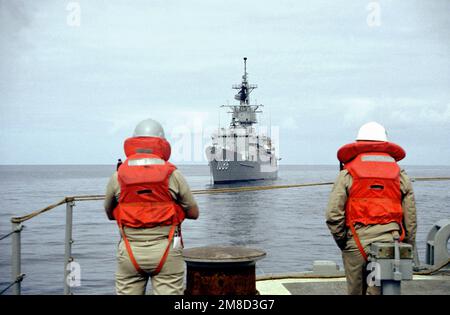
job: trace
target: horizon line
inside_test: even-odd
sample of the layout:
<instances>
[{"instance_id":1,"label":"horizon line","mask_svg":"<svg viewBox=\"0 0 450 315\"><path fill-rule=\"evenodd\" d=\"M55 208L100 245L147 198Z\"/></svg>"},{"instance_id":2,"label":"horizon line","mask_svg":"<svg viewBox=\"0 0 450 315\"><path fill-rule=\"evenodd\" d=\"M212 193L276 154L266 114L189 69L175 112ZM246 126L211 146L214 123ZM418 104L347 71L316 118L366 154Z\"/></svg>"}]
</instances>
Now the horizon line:
<instances>
[{"instance_id":1,"label":"horizon line","mask_svg":"<svg viewBox=\"0 0 450 315\"><path fill-rule=\"evenodd\" d=\"M86 163L74 164L70 163L66 164L56 163L32 164L22 163L24 164L4 164L0 163L0 166L115 166L115 163L108 164L104 163L91 163L93 164ZM308 163L293 163L279 164L279 166L334 166L339 165L338 161L337 163L320 163L316 164ZM443 166L450 167L450 164L402 164L405 166ZM181 163L175 165L182 166L208 166L208 164L192 163Z\"/></svg>"}]
</instances>

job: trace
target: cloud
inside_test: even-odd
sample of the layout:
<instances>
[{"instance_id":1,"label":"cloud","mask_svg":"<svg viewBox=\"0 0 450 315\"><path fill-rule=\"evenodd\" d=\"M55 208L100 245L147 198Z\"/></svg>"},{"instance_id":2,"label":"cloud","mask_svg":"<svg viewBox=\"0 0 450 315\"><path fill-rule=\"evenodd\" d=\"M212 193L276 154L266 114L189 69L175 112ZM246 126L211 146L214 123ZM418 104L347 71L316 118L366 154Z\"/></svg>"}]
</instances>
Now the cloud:
<instances>
[{"instance_id":1,"label":"cloud","mask_svg":"<svg viewBox=\"0 0 450 315\"><path fill-rule=\"evenodd\" d=\"M216 124L217 120L212 118L208 112L183 111L177 110L171 110L172 106L156 106L160 110L145 110L142 105L139 110L128 107L119 112L106 113L105 116L100 118L102 120L109 126L107 132L110 134L118 134L120 133L131 134L137 124L144 119L151 118L160 122L166 131L166 135L170 135L172 131L178 128L185 128L194 132L198 132L205 129L211 129L213 124L215 128L218 128Z\"/></svg>"},{"instance_id":2,"label":"cloud","mask_svg":"<svg viewBox=\"0 0 450 315\"><path fill-rule=\"evenodd\" d=\"M450 103L446 105L444 104L439 104L431 105L424 101L422 106L415 107L408 107L408 104L399 105L397 109L392 110L390 117L391 120L400 122L404 124L433 125L450 125Z\"/></svg>"},{"instance_id":3,"label":"cloud","mask_svg":"<svg viewBox=\"0 0 450 315\"><path fill-rule=\"evenodd\" d=\"M26 5L24 0L13 0L15 1L7 0L0 0L0 26L1 24L0 32L4 34L4 33L8 33L20 31L22 29L30 26L32 18L31 16L32 8Z\"/></svg>"},{"instance_id":4,"label":"cloud","mask_svg":"<svg viewBox=\"0 0 450 315\"><path fill-rule=\"evenodd\" d=\"M238 82L242 71L242 56L249 56L250 81L260 85L253 98L266 105L261 123L280 127L281 143L290 150L285 160L305 162L304 147L310 148L309 155L320 163L325 149L339 145L343 139L352 139L358 127L369 120L379 121L407 140L417 143L432 143L436 147L448 145L448 140L432 137L436 127L448 134L450 123L450 73L448 1L436 0L433 6L420 1L382 1L382 24L380 28L369 28L366 22L366 3L317 0L314 5L292 0L261 4L256 0L244 2L238 0L194 1L137 0L131 5L122 1L80 1L82 13L81 27L73 28L66 25L66 0L0 0L0 139L5 152L10 152L11 160L20 161L19 147L36 143L36 133L41 138L40 147L49 147L49 140L62 133L95 150L100 136L107 140L101 143L104 152L111 144L107 141L129 136L139 120L151 117L161 121L168 130L181 126L192 129L199 125L217 129L220 106L233 97L230 85ZM229 117L221 111L220 118L222 127L229 123ZM95 162L98 157L87 155L84 162ZM291 145L300 139L304 148ZM14 139L20 132L25 142ZM51 164L52 154L45 156Z\"/></svg>"},{"instance_id":5,"label":"cloud","mask_svg":"<svg viewBox=\"0 0 450 315\"><path fill-rule=\"evenodd\" d=\"M280 127L284 130L290 131L294 131L298 129L299 128L297 120L293 117L290 116L281 121Z\"/></svg>"},{"instance_id":6,"label":"cloud","mask_svg":"<svg viewBox=\"0 0 450 315\"><path fill-rule=\"evenodd\" d=\"M374 120L395 125L450 125L450 103L437 102L430 99L417 99L400 97L398 98L347 98L339 101L340 107L346 108L344 112L344 119L347 124L361 123L367 121Z\"/></svg>"},{"instance_id":7,"label":"cloud","mask_svg":"<svg viewBox=\"0 0 450 315\"><path fill-rule=\"evenodd\" d=\"M360 122L364 120L370 119L375 111L377 104L375 100L370 98L350 98L348 99L344 99L337 103L342 107L346 108L343 115L344 121L348 124L352 124L356 122Z\"/></svg>"}]
</instances>

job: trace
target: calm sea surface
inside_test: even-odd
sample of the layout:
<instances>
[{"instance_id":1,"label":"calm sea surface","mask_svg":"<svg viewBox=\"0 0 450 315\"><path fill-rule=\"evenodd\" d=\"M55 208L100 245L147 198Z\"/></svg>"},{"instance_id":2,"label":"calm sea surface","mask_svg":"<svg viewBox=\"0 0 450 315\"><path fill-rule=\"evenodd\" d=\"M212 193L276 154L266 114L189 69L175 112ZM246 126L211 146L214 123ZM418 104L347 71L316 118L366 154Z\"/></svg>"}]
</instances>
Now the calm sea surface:
<instances>
[{"instance_id":1,"label":"calm sea surface","mask_svg":"<svg viewBox=\"0 0 450 315\"><path fill-rule=\"evenodd\" d=\"M326 227L324 215L331 186L196 196L202 213L198 221L186 221L183 225L185 248L216 244L243 245L264 249L268 256L257 263L257 274L304 271L311 268L313 260L334 260L342 267L340 253ZM111 166L0 166L0 236L10 232L10 217L22 215L44 207L69 195L104 194L106 184L115 167ZM73 256L81 266L81 287L75 288L74 292L80 294L114 294L115 251L119 236L115 223L106 219L101 201L77 202L74 211L74 234ZM65 207L61 206L24 223L25 228L22 234L22 272L26 273L22 293L27 294L62 294L63 274ZM440 182L414 182L418 212L418 242L420 257L423 262L426 236L433 223L443 218L450 218L450 181ZM337 174L337 168L333 166L281 166L278 180L252 183L246 185L270 185L334 181ZM186 177L192 189L212 188L208 166L180 166L179 168ZM0 242L0 289L10 282L10 238ZM405 166L409 176L416 177L450 176L450 166Z\"/></svg>"}]
</instances>

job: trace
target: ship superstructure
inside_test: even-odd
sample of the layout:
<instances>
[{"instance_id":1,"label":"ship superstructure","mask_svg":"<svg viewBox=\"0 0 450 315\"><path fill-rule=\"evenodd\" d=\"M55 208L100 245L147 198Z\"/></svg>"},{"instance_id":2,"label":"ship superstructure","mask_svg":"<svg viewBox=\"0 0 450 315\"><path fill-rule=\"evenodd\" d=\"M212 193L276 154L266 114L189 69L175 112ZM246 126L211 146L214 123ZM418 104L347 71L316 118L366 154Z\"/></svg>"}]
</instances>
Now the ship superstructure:
<instances>
[{"instance_id":1,"label":"ship superstructure","mask_svg":"<svg viewBox=\"0 0 450 315\"><path fill-rule=\"evenodd\" d=\"M212 135L212 145L207 148L207 155L209 159L209 165L213 177L214 183L224 183L228 182L270 179L276 179L278 171L278 161L272 141L268 135L261 132L256 128L257 120L257 114L262 112L263 105L259 104L250 105L250 93L258 87L248 82L247 63L247 58L244 57L244 73L241 83L231 87L239 92L235 95L235 100L239 101L239 105L223 105L220 107L225 107L229 109L228 113L231 113L231 121L228 128L220 128L216 133Z\"/></svg>"}]
</instances>

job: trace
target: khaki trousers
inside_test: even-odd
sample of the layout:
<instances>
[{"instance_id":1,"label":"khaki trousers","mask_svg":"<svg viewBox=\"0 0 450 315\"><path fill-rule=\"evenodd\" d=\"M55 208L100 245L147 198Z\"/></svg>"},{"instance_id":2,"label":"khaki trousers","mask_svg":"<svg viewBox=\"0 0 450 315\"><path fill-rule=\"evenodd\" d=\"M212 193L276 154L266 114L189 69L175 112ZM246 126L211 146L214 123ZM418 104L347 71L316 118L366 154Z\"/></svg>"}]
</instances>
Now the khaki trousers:
<instances>
[{"instance_id":1,"label":"khaki trousers","mask_svg":"<svg viewBox=\"0 0 450 315\"><path fill-rule=\"evenodd\" d=\"M370 287L368 285L367 278L370 272L366 270L367 263L361 254L359 250L342 250L342 256L345 272L347 283L348 295L380 295L381 292L379 287L374 286Z\"/></svg>"},{"instance_id":2,"label":"khaki trousers","mask_svg":"<svg viewBox=\"0 0 450 315\"><path fill-rule=\"evenodd\" d=\"M152 229L125 229L126 234L136 260L140 266L147 274L143 275L137 272L129 257L123 240L119 241L117 252L116 289L116 293L120 295L145 295L148 281L151 280L152 290L154 295L179 295L183 294L184 267L184 261L181 248L174 249L171 243L170 251L166 261L159 274L150 278L150 273L155 270L168 244L168 233L167 228L156 228Z\"/></svg>"}]
</instances>

